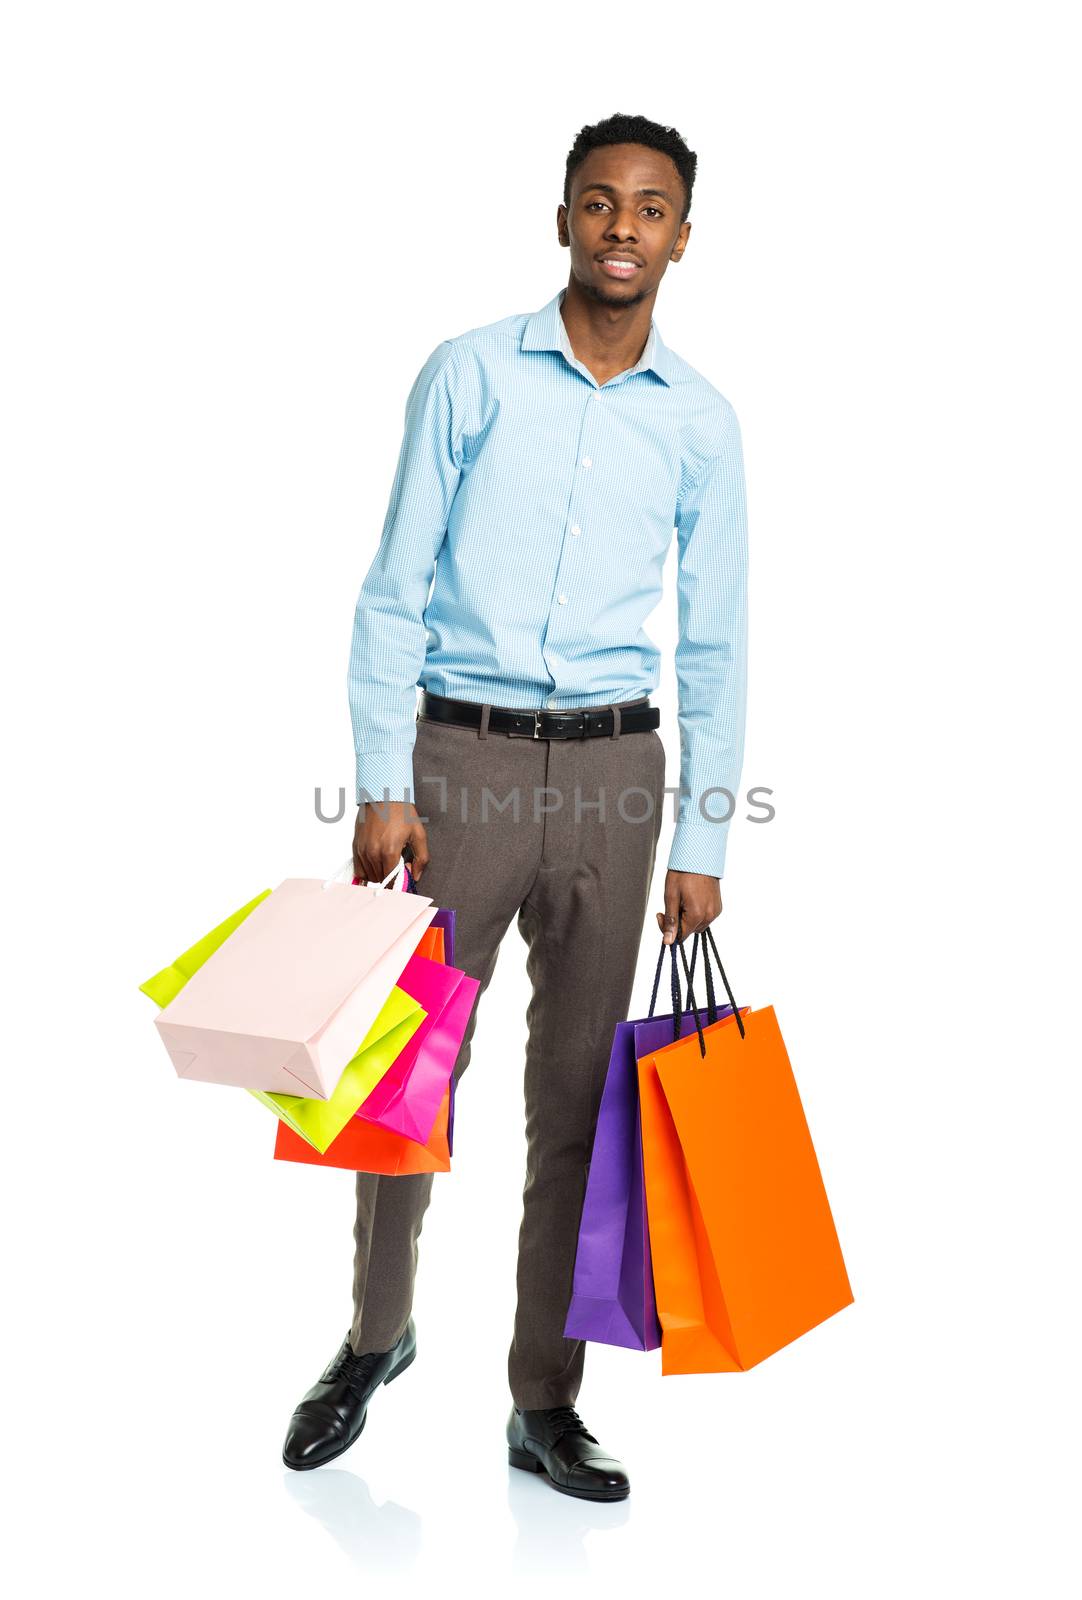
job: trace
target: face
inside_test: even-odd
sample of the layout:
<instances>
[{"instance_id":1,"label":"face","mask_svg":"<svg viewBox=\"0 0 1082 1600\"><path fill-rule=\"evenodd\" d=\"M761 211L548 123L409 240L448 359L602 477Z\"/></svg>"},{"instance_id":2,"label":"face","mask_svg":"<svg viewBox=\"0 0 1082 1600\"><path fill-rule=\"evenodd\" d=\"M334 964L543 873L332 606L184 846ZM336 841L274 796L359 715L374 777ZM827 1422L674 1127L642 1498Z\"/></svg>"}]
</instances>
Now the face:
<instances>
[{"instance_id":1,"label":"face","mask_svg":"<svg viewBox=\"0 0 1082 1600\"><path fill-rule=\"evenodd\" d=\"M669 262L681 259L691 229L690 221L679 222L684 200L683 184L673 161L664 153L636 144L605 146L590 152L572 177L569 206L559 205L557 219L559 242L571 250L571 273L584 292L593 299L612 306L634 305L657 290Z\"/></svg>"}]
</instances>

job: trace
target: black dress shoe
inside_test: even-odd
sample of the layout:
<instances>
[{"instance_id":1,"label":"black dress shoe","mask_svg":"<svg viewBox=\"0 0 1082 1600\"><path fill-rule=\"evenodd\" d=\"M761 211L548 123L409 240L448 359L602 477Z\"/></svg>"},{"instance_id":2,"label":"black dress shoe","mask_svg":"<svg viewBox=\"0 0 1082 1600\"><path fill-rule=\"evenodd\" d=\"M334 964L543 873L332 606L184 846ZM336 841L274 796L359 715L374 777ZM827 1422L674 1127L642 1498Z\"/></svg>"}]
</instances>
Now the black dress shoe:
<instances>
[{"instance_id":1,"label":"black dress shoe","mask_svg":"<svg viewBox=\"0 0 1082 1600\"><path fill-rule=\"evenodd\" d=\"M625 1498L630 1492L629 1478L621 1463L606 1454L571 1406L559 1406L553 1408L530 1410L513 1409L507 1425L510 1464L535 1473L544 1472L554 1488L568 1495L591 1500L617 1500Z\"/></svg>"},{"instance_id":2,"label":"black dress shoe","mask_svg":"<svg viewBox=\"0 0 1082 1600\"><path fill-rule=\"evenodd\" d=\"M391 1382L412 1363L416 1354L415 1326L411 1319L400 1341L388 1352L357 1355L352 1350L348 1336L318 1382L308 1391L293 1413L283 1448L283 1463L295 1470L308 1470L322 1465L339 1456L353 1444L364 1428L369 1400L380 1384Z\"/></svg>"}]
</instances>

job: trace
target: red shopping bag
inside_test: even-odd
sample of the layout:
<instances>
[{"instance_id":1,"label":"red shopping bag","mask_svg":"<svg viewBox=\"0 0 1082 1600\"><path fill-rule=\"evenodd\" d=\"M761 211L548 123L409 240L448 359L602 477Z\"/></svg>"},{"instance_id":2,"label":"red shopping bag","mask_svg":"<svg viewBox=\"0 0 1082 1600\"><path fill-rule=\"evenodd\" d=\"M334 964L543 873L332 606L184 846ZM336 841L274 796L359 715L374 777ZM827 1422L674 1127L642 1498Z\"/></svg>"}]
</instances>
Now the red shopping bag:
<instances>
[{"instance_id":1,"label":"red shopping bag","mask_svg":"<svg viewBox=\"0 0 1082 1600\"><path fill-rule=\"evenodd\" d=\"M318 1166L393 1175L449 1171L451 1166L448 1139L448 1127L452 1089L448 1088L441 1103L431 1135L425 1145L354 1116L322 1155L283 1123L278 1123L274 1159Z\"/></svg>"}]
</instances>

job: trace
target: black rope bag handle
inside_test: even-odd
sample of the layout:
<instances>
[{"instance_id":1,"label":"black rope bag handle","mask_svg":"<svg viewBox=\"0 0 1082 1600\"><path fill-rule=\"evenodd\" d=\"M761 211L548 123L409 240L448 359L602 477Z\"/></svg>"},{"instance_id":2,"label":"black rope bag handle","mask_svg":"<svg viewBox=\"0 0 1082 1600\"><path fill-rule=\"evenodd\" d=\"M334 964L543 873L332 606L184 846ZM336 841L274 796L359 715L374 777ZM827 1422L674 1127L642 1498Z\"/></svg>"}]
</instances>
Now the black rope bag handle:
<instances>
[{"instance_id":1,"label":"black rope bag handle","mask_svg":"<svg viewBox=\"0 0 1082 1600\"><path fill-rule=\"evenodd\" d=\"M740 1036L744 1040L746 1032L744 1023L733 992L719 955L711 928L708 926L703 933L703 952L704 966L707 973L707 986L712 998L712 984L710 972L709 953L712 949L718 967Z\"/></svg>"},{"instance_id":2,"label":"black rope bag handle","mask_svg":"<svg viewBox=\"0 0 1082 1600\"><path fill-rule=\"evenodd\" d=\"M657 997L665 949L669 948L671 960L671 988L674 1043L680 1038L680 1023L685 1010L690 1010L694 1019L702 1057L707 1053L698 1008L695 1002L693 986L693 974L698 936L696 934L691 966L689 970L683 940L675 940L667 947L663 941L659 953L655 971L648 1016L653 1018ZM682 1004L677 956L677 946L687 983L687 1006ZM717 1021L715 1009L714 1016L708 1016L708 1021Z\"/></svg>"},{"instance_id":3,"label":"black rope bag handle","mask_svg":"<svg viewBox=\"0 0 1082 1600\"><path fill-rule=\"evenodd\" d=\"M693 937L692 957L689 969L682 941L675 941L671 944L674 1041L680 1037L679 1024L683 1009L693 1010L700 1039L701 1054L705 1055L705 1046L698 1017L698 1008L694 1006L693 977L700 936L697 932ZM707 1012L708 1024L716 1022L718 1017L710 954L712 950L741 1039L746 1037L746 1029L709 925L703 933L703 960L707 993ZM686 1009L681 1007L676 959L677 942L681 946L680 955L687 978L688 996ZM666 946L663 941L657 960L648 1016L654 1015L662 965Z\"/></svg>"}]
</instances>

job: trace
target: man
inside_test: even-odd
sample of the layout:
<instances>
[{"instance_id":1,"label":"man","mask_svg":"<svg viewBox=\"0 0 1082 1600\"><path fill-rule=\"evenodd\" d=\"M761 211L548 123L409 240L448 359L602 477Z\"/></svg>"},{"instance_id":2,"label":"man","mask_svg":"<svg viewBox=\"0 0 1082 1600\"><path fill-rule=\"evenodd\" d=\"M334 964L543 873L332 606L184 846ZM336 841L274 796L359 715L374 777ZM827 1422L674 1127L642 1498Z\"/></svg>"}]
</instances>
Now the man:
<instances>
[{"instance_id":1,"label":"man","mask_svg":"<svg viewBox=\"0 0 1082 1600\"><path fill-rule=\"evenodd\" d=\"M662 595L662 570L675 528L678 540L680 807L658 921L666 942L706 928L720 913L727 824L742 769L746 668L746 515L740 430L730 402L664 344L651 316L663 273L686 252L696 158L676 132L641 117L616 116L581 131L568 156L556 234L571 256L568 286L535 314L511 316L440 343L415 379L383 536L357 603L348 682L357 756L356 875L364 882L384 879L405 853L423 893L457 911L456 964L488 988L501 940L514 917L527 945L531 989L525 1074L527 1161L517 1276L518 1300L508 1371L514 1406L506 1429L511 1464L542 1473L565 1494L619 1500L629 1492L628 1473L588 1432L574 1407L583 1371L583 1343L563 1337L592 1138L614 1027L628 1012L664 806L664 752L649 694L657 685L659 655L641 626ZM371 1396L415 1359L411 1306L418 1241L432 1177L358 1174L353 1324L337 1355L294 1413L283 1450L286 1464L302 1470L334 1459L360 1435ZM457 1084L469 1061L476 1005L454 1070Z\"/></svg>"}]
</instances>

